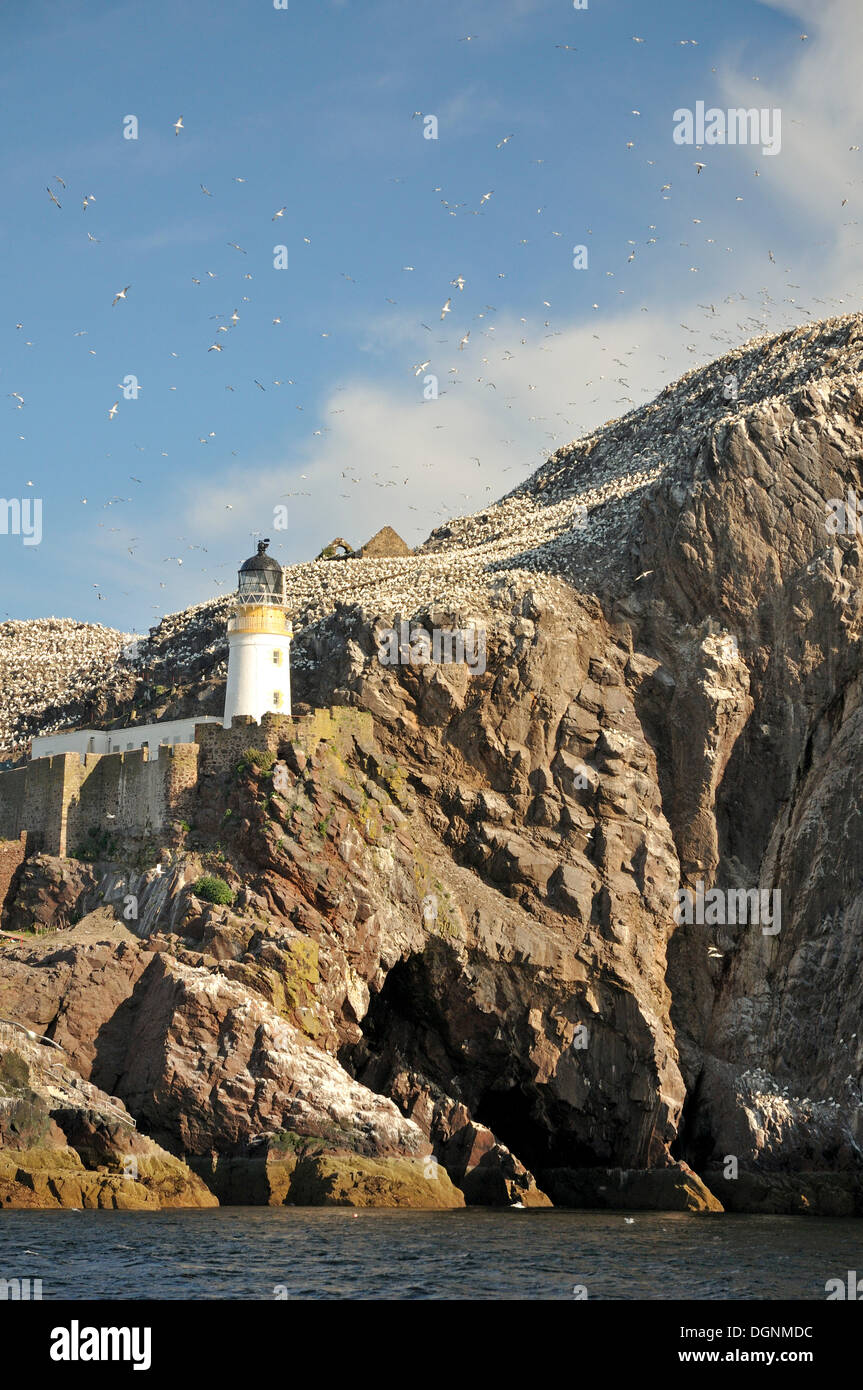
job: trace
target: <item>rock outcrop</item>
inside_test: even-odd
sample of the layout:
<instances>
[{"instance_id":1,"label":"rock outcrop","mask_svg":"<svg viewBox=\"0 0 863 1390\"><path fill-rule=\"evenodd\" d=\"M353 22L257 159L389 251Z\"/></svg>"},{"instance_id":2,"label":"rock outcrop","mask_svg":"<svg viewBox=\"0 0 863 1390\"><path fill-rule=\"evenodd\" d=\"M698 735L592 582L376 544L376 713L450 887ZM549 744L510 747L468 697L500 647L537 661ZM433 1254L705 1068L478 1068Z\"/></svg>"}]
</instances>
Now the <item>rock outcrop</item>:
<instances>
[{"instance_id":1,"label":"rock outcrop","mask_svg":"<svg viewBox=\"0 0 863 1390\"><path fill-rule=\"evenodd\" d=\"M135 1123L121 1103L80 1078L64 1061L63 1052L40 1042L6 1023L0 1023L0 1208L60 1207L158 1210L171 1207L211 1207L219 1204L207 1186L182 1162L136 1131Z\"/></svg>"},{"instance_id":2,"label":"rock outcrop","mask_svg":"<svg viewBox=\"0 0 863 1390\"><path fill-rule=\"evenodd\" d=\"M191 1158L225 1200L372 1200L467 1202L656 1205L685 1210L859 1211L863 1159L860 807L856 753L863 729L861 552L853 501L863 490L863 324L852 315L749 344L673 384L656 401L555 454L532 478L481 514L447 522L414 554L293 567L287 588L299 622L293 681L298 702L369 712L373 728L308 751L273 725L255 735L266 756L200 780L190 823L159 888L139 869L140 917L122 926L116 886L133 872L120 861L89 866L30 858L16 872L7 921L61 927L53 938L0 947L0 1012L56 1037L79 1072L118 1097L165 1150ZM120 719L159 687L165 712L186 714L218 700L224 658L223 601L163 621L131 662L133 693L118 683L111 711ZM485 661L382 665L380 635L403 619L427 632L483 632ZM230 907L203 904L188 889L201 871L222 875L236 894ZM39 722L24 709L11 717L17 735ZM740 388L732 403L720 389L731 372Z\"/></svg>"}]
</instances>

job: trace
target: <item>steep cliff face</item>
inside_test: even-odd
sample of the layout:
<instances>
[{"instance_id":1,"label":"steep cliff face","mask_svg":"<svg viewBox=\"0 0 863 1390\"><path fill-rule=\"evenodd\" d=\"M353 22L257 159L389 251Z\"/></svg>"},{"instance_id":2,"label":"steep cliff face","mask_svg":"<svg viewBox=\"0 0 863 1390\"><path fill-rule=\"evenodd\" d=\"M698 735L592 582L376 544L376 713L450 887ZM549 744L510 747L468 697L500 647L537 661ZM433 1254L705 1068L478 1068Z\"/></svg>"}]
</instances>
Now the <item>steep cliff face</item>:
<instances>
[{"instance_id":1,"label":"steep cliff face","mask_svg":"<svg viewBox=\"0 0 863 1390\"><path fill-rule=\"evenodd\" d=\"M340 563L336 580L295 572L306 616L294 682L299 700L369 710L374 733L306 755L283 730L271 754L200 782L190 833L163 853L172 880L155 895L143 875L136 934L102 943L99 970L87 966L74 928L38 945L6 946L0 961L0 1013L54 1031L84 1073L119 1097L164 1147L211 1164L210 1179L235 1197L253 1161L270 1174L267 1200L277 1200L303 1151L293 1193L344 1193L351 1183L326 1162L439 1164L471 1201L559 1202L715 1206L690 1169L699 1171L728 1208L863 1210L860 841L856 761L861 707L859 536L828 529L829 502L863 490L863 328L855 315L744 347L668 389L656 402L557 454L509 499L433 534L424 550L378 575ZM20 871L9 922L61 903L65 922L113 897L119 865L83 870L31 859ZM177 699L200 703L219 679L216 606L179 619L150 645L178 671ZM383 632L408 614L428 631L483 630L487 669L460 662L381 664ZM220 871L238 892L231 909L203 906L187 889L202 867ZM405 1201L431 1200L416 1174L393 1182ZM736 923L730 917L757 891L765 916ZM730 372L740 383L734 403L721 390ZM322 583L340 585L327 615ZM372 1169L357 1187L375 1191Z\"/></svg>"},{"instance_id":2,"label":"steep cliff face","mask_svg":"<svg viewBox=\"0 0 863 1390\"><path fill-rule=\"evenodd\" d=\"M724 933L722 957L706 962L697 940L706 928L683 926L675 937L669 971L676 1031L692 1096L690 1141L702 1164L735 1153L761 1170L859 1169L861 1130L860 824L857 748L860 729L861 607L860 536L833 529L837 501L860 495L863 434L862 380L855 369L758 404L736 421L706 435L686 496L666 486L645 514L641 561L652 570L643 629L675 682L674 707L695 719L653 718L669 772L708 760L715 777L689 778L688 800L670 787L664 800L686 874L726 887L760 887L781 891L781 930L733 927ZM708 677L680 661L681 636L706 618L737 641L712 724L716 742L691 736ZM840 366L859 366L860 329L850 320L835 347Z\"/></svg>"},{"instance_id":3,"label":"steep cliff face","mask_svg":"<svg viewBox=\"0 0 863 1390\"><path fill-rule=\"evenodd\" d=\"M644 1167L667 1162L684 1095L669 1019L670 998L664 980L678 858L660 804L654 757L642 734L627 686L628 649L617 641L595 605L582 603L561 585L547 598L530 591L513 600L491 669L481 678L456 665L388 671L370 662L356 682L356 697L366 706L386 713L382 736L418 794L418 844L428 866L421 887L433 894L446 949L429 950L425 941L399 962L372 1004L363 1042L351 1054L352 1063L379 1088L419 1091L424 1085L462 1102L533 1170L584 1163ZM464 616L432 615L433 625L462 626Z\"/></svg>"}]
</instances>

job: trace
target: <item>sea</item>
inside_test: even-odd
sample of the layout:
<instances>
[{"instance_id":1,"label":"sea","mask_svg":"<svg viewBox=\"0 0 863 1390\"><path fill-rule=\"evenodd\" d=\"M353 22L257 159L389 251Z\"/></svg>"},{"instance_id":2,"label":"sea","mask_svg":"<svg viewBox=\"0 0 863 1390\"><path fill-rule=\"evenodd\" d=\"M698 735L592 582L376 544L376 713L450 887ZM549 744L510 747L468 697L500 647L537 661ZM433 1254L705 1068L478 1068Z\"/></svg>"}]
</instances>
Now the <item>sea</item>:
<instances>
[{"instance_id":1,"label":"sea","mask_svg":"<svg viewBox=\"0 0 863 1390\"><path fill-rule=\"evenodd\" d=\"M448 1212L295 1208L225 1207L219 1209L152 1212L74 1211L0 1211L0 1279L40 1279L42 1300L568 1300L826 1300L826 1282L863 1268L863 1221L806 1217L633 1213L473 1208Z\"/></svg>"}]
</instances>

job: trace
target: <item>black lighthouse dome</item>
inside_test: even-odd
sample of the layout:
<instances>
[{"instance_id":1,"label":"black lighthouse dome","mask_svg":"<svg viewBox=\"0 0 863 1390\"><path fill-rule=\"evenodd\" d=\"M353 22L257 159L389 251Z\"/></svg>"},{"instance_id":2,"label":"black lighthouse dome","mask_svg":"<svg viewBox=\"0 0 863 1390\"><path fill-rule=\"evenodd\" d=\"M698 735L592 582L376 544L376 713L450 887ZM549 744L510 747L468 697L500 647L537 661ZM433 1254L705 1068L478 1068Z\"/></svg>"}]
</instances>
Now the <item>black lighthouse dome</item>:
<instances>
[{"instance_id":1,"label":"black lighthouse dome","mask_svg":"<svg viewBox=\"0 0 863 1390\"><path fill-rule=\"evenodd\" d=\"M240 568L238 576L238 597L241 602L282 602L283 571L279 563L267 553L269 538L258 542L257 553L246 560Z\"/></svg>"}]
</instances>

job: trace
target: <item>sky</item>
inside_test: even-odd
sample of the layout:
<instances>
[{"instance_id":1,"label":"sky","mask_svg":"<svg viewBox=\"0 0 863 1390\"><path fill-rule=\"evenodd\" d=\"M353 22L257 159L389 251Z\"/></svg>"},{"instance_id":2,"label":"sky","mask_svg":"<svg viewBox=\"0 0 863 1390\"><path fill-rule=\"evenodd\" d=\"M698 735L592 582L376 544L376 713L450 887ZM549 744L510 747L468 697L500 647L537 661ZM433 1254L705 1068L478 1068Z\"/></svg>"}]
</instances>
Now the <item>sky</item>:
<instances>
[{"instance_id":1,"label":"sky","mask_svg":"<svg viewBox=\"0 0 863 1390\"><path fill-rule=\"evenodd\" d=\"M859 308L863 162L863 86L859 81L863 9L858 1L666 0L660 5L600 0L443 0L431 6L374 0L148 0L147 4L94 0L5 0L0 9L0 175L5 196L0 246L0 618L72 617L140 634L166 614L234 588L238 566L264 535L283 564L310 560L337 535L357 547L387 523L415 546L448 517L478 510L524 480L554 449L649 400L670 380L757 334ZM779 111L779 145L675 142L676 111L697 106Z\"/></svg>"}]
</instances>

